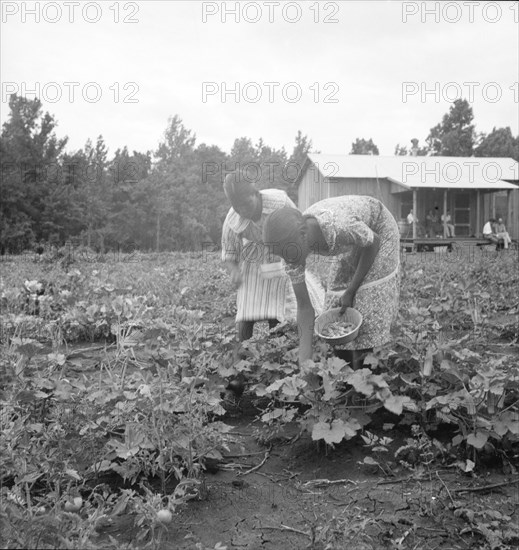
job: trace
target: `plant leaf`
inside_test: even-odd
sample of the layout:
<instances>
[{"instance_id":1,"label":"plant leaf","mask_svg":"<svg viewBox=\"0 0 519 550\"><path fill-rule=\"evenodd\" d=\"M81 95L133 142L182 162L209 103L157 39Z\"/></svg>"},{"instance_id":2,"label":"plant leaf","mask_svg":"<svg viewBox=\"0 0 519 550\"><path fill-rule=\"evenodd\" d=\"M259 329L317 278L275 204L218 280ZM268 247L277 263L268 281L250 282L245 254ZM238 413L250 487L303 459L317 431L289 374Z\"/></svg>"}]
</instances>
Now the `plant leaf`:
<instances>
[{"instance_id":1,"label":"plant leaf","mask_svg":"<svg viewBox=\"0 0 519 550\"><path fill-rule=\"evenodd\" d=\"M470 434L467 438L467 443L472 446L478 449L483 448L486 443L488 439L488 433L479 431L474 434Z\"/></svg>"},{"instance_id":2,"label":"plant leaf","mask_svg":"<svg viewBox=\"0 0 519 550\"><path fill-rule=\"evenodd\" d=\"M346 434L346 431L343 420L337 419L330 424L326 422L318 422L313 426L312 435L312 440L318 440L323 439L329 444L340 443Z\"/></svg>"},{"instance_id":3,"label":"plant leaf","mask_svg":"<svg viewBox=\"0 0 519 550\"><path fill-rule=\"evenodd\" d=\"M410 398L399 396L392 395L384 401L384 407L391 412L397 415L401 415L403 410L403 406L404 402Z\"/></svg>"}]
</instances>

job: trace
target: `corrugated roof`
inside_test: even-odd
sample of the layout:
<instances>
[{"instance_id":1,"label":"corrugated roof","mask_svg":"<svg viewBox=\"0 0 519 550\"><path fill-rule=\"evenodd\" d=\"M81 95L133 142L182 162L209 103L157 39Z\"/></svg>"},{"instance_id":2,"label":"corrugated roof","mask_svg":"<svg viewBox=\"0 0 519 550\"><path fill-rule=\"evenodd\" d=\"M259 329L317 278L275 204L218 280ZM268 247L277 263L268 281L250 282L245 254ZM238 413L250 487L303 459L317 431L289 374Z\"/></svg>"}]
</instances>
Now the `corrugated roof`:
<instances>
[{"instance_id":1,"label":"corrugated roof","mask_svg":"<svg viewBox=\"0 0 519 550\"><path fill-rule=\"evenodd\" d=\"M325 178L385 178L408 188L432 188L491 189L519 189L516 185L503 180L514 180L519 182L519 164L511 158L480 157L404 156L347 155L308 154L309 158Z\"/></svg>"}]
</instances>

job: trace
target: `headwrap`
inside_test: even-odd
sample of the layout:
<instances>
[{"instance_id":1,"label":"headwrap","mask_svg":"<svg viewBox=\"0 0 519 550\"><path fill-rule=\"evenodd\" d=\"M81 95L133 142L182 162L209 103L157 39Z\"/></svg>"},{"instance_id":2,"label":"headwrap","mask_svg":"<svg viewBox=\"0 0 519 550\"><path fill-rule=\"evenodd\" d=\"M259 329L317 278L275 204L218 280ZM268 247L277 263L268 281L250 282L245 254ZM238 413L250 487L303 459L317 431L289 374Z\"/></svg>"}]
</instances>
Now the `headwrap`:
<instances>
[{"instance_id":1,"label":"headwrap","mask_svg":"<svg viewBox=\"0 0 519 550\"><path fill-rule=\"evenodd\" d=\"M255 192L256 190L253 184L244 175L241 171L236 171L228 174L225 178L223 186L225 195L231 203L237 198L248 192Z\"/></svg>"},{"instance_id":2,"label":"headwrap","mask_svg":"<svg viewBox=\"0 0 519 550\"><path fill-rule=\"evenodd\" d=\"M303 235L302 231L305 226L305 219L302 213L298 209L291 207L284 207L274 211L266 218L263 231L263 240L266 245L271 247L274 254L283 256L282 252L293 246L301 249Z\"/></svg>"}]
</instances>

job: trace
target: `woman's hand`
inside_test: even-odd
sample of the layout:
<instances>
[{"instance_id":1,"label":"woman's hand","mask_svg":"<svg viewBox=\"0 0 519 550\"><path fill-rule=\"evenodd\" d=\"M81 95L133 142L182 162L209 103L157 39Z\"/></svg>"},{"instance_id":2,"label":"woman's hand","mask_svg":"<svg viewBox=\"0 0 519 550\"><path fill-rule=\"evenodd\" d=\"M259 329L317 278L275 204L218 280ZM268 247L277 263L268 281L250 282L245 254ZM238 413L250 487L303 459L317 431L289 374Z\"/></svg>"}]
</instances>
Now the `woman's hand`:
<instances>
[{"instance_id":1,"label":"woman's hand","mask_svg":"<svg viewBox=\"0 0 519 550\"><path fill-rule=\"evenodd\" d=\"M349 289L347 289L342 295L340 299L340 303L341 307L340 313L341 315L345 313L346 309L349 308L353 307L353 302L355 297L355 293Z\"/></svg>"},{"instance_id":2,"label":"woman's hand","mask_svg":"<svg viewBox=\"0 0 519 550\"><path fill-rule=\"evenodd\" d=\"M240 267L235 267L231 272L231 281L235 288L239 288L241 286L243 279L241 272L239 268Z\"/></svg>"},{"instance_id":3,"label":"woman's hand","mask_svg":"<svg viewBox=\"0 0 519 550\"><path fill-rule=\"evenodd\" d=\"M347 307L353 307L353 302L357 291L364 281L365 278L372 266L378 253L380 246L380 237L375 233L373 233L373 242L361 249L358 265L350 283L348 288L341 297L340 301L341 305L341 314L344 313Z\"/></svg>"},{"instance_id":4,"label":"woman's hand","mask_svg":"<svg viewBox=\"0 0 519 550\"><path fill-rule=\"evenodd\" d=\"M243 279L239 265L237 262L227 261L225 264L230 274L231 282L235 288L239 288L243 281Z\"/></svg>"}]
</instances>

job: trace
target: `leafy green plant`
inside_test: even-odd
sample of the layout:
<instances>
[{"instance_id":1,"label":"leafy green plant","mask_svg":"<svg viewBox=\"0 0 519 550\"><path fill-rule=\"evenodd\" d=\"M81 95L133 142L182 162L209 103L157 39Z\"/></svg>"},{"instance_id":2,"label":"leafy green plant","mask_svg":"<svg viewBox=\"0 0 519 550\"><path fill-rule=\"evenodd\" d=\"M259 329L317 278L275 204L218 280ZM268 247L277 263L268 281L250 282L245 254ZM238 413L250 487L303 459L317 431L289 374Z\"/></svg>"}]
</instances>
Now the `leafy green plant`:
<instances>
[{"instance_id":1,"label":"leafy green plant","mask_svg":"<svg viewBox=\"0 0 519 550\"><path fill-rule=\"evenodd\" d=\"M1 282L2 353L0 376L2 407L1 459L4 466L2 484L5 505L0 514L13 547L27 545L95 546L100 524L122 510L135 515L146 534L141 543L153 545L167 531L156 522L159 510L175 513L192 498L205 498L203 469L208 460L220 461L230 440L229 427L222 422L224 387L236 376L246 381L246 396L262 407L260 431L264 440L281 433L288 424L296 426L327 450L351 438L364 444L370 460L362 467L389 474L395 461L417 471L427 470L439 459L473 475L490 455L513 472L513 454L518 451L518 372L514 354L518 334L513 329L519 305L510 299L519 280L514 263L505 259L499 267L486 257L477 264L407 264L403 276L400 313L392 342L368 355L364 369L355 371L333 355L333 350L316 341L314 359L300 369L297 363L297 329L286 323L270 334L260 326L255 336L235 352L234 328L235 298L216 255L207 259L209 268L200 270L200 254L140 256L138 263L116 265L108 261L75 263L72 270L46 263L12 264ZM392 457L390 439L378 431L379 420L389 415L393 429L410 436ZM479 514L474 517L504 541L515 540L491 524L500 520ZM100 341L95 362L84 364L82 352L93 342ZM67 511L75 502L80 497L83 503L76 511ZM51 525L59 525L54 531L65 538L51 537ZM44 534L38 543L36 527Z\"/></svg>"}]
</instances>

